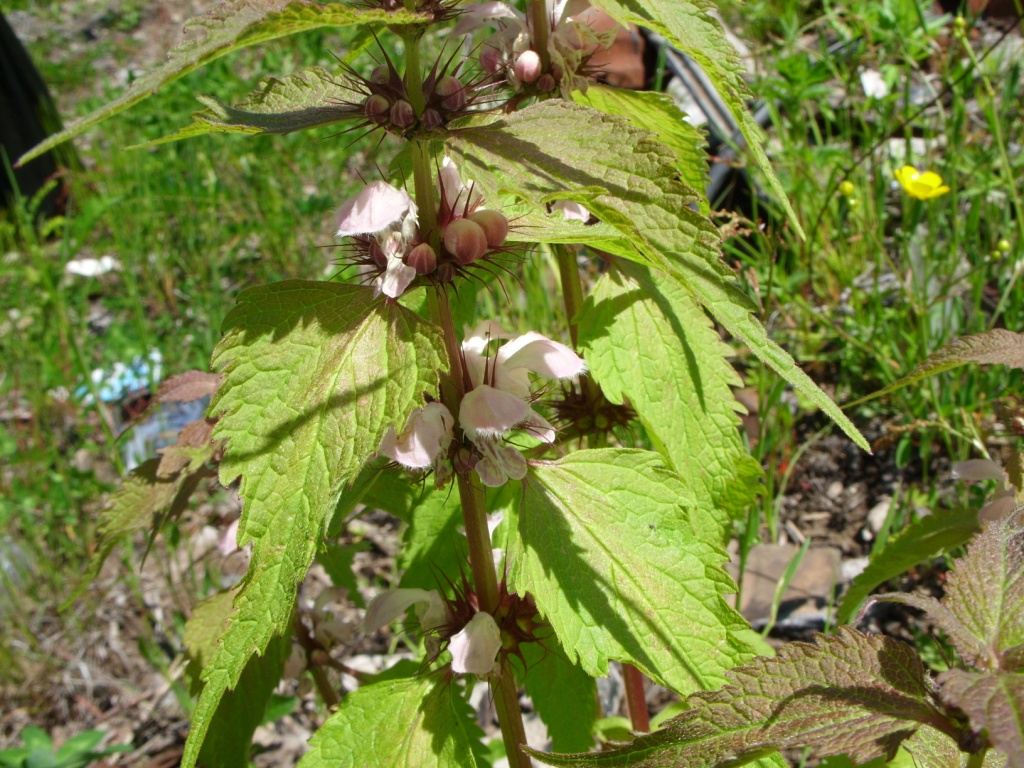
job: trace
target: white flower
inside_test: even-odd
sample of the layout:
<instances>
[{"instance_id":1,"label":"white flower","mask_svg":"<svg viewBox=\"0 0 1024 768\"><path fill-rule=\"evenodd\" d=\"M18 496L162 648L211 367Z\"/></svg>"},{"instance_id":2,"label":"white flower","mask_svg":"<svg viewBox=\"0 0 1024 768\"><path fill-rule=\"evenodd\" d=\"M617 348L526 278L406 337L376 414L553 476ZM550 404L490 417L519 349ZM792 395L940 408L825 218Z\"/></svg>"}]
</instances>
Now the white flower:
<instances>
[{"instance_id":1,"label":"white flower","mask_svg":"<svg viewBox=\"0 0 1024 768\"><path fill-rule=\"evenodd\" d=\"M460 425L468 438L476 444L481 456L475 468L482 481L489 486L501 485L508 479L521 479L526 474L526 461L513 447L498 444L498 440L517 428L526 429L544 442L554 442L555 431L551 424L531 408L527 401L531 397L529 370L552 379L574 378L586 371L586 363L568 347L532 331L505 342L492 357L487 354L490 341L509 338L500 324L485 320L467 337L462 346L466 369L473 387L462 399L459 415Z\"/></svg>"},{"instance_id":2,"label":"white flower","mask_svg":"<svg viewBox=\"0 0 1024 768\"><path fill-rule=\"evenodd\" d=\"M443 626L448 620L448 609L437 590L409 589L390 589L373 598L367 608L362 624L364 632L372 632L388 624L404 614L409 607L415 606L415 613L422 632L428 632Z\"/></svg>"},{"instance_id":3,"label":"white flower","mask_svg":"<svg viewBox=\"0 0 1024 768\"><path fill-rule=\"evenodd\" d=\"M439 402L433 402L413 411L402 434L398 436L393 427L385 434L377 452L410 469L424 469L443 459L452 441L454 420L449 410Z\"/></svg>"},{"instance_id":4,"label":"white flower","mask_svg":"<svg viewBox=\"0 0 1024 768\"><path fill-rule=\"evenodd\" d=\"M440 187L444 198L444 202L448 210L455 212L461 216L463 211L473 211L480 207L483 201L475 185L466 186L462 181L455 165L449 156L445 156L438 174Z\"/></svg>"},{"instance_id":5,"label":"white flower","mask_svg":"<svg viewBox=\"0 0 1024 768\"><path fill-rule=\"evenodd\" d=\"M562 199L554 202L551 207L553 211L561 211L564 220L577 220L584 223L588 222L591 216L591 212L581 204L574 201Z\"/></svg>"},{"instance_id":6,"label":"white flower","mask_svg":"<svg viewBox=\"0 0 1024 768\"><path fill-rule=\"evenodd\" d=\"M883 99L890 94L889 88L880 72L872 69L866 69L860 72L860 79L863 90L866 96L873 99Z\"/></svg>"},{"instance_id":7,"label":"white flower","mask_svg":"<svg viewBox=\"0 0 1024 768\"><path fill-rule=\"evenodd\" d=\"M493 617L488 613L480 611L476 613L461 631L451 638L448 648L452 655L452 671L458 674L472 674L484 676L497 672L499 666L497 655L502 646L500 631Z\"/></svg>"},{"instance_id":8,"label":"white flower","mask_svg":"<svg viewBox=\"0 0 1024 768\"><path fill-rule=\"evenodd\" d=\"M392 298L401 296L416 276L416 269L404 263L403 258L407 250L413 245L418 233L416 204L404 189L397 189L382 181L376 181L371 183L341 206L337 214L337 237L359 237L374 241L386 258L385 269L374 281L378 291Z\"/></svg>"}]
</instances>

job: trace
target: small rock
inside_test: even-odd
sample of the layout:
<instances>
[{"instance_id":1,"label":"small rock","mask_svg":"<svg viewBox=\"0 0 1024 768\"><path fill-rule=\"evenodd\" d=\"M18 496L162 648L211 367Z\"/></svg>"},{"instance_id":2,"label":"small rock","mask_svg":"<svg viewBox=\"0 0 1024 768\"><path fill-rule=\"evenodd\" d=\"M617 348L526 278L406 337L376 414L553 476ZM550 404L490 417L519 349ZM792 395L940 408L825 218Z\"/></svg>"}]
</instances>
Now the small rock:
<instances>
[{"instance_id":1,"label":"small rock","mask_svg":"<svg viewBox=\"0 0 1024 768\"><path fill-rule=\"evenodd\" d=\"M838 499L841 495L844 489L844 485L841 481L837 480L829 484L826 490L826 494L829 499L834 500Z\"/></svg>"},{"instance_id":2,"label":"small rock","mask_svg":"<svg viewBox=\"0 0 1024 768\"><path fill-rule=\"evenodd\" d=\"M876 536L882 529L888 517L892 503L892 499L888 497L884 497L870 509L866 517L866 527Z\"/></svg>"}]
</instances>

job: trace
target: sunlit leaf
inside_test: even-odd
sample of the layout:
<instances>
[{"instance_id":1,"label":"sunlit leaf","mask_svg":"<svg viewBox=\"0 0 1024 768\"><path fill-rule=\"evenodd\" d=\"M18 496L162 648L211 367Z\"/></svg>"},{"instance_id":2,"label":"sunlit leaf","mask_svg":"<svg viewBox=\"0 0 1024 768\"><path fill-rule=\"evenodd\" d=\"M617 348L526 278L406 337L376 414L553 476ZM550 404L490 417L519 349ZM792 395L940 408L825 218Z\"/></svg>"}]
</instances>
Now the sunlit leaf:
<instances>
[{"instance_id":1,"label":"sunlit leaf","mask_svg":"<svg viewBox=\"0 0 1024 768\"><path fill-rule=\"evenodd\" d=\"M294 280L246 290L225 321L225 335L212 360L225 377L210 412L219 418L215 437L227 440L220 476L226 486L241 477L240 492L244 502L238 543L255 542L250 567L235 601L231 621L203 675L204 685L181 764L192 768L222 695L234 687L249 657L263 653L273 637L288 633L297 586L307 571L346 485L353 482L389 427L404 425L411 411L423 403L423 392L436 392L444 347L439 332L400 305L374 296L373 289L351 285Z\"/></svg>"},{"instance_id":2,"label":"sunlit leaf","mask_svg":"<svg viewBox=\"0 0 1024 768\"><path fill-rule=\"evenodd\" d=\"M723 598L736 587L723 569L725 552L714 544L719 529L700 519L706 513L694 506L694 496L656 453L635 450L605 449L576 451L558 462L534 462L525 480L515 533L508 548L509 576L517 591L531 593L542 615L551 623L568 657L593 676L605 675L609 659L631 662L659 682L679 692L718 687L725 679L726 670L750 658L753 652L737 635L748 626Z\"/></svg>"}]
</instances>

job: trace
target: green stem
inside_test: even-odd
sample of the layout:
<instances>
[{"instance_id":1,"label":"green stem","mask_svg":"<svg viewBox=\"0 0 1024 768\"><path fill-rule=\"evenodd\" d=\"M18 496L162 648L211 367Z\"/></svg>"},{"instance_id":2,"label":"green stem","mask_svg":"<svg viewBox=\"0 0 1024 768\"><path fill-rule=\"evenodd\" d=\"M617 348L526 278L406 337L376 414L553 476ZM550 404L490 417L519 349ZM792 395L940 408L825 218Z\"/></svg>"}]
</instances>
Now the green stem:
<instances>
[{"instance_id":1,"label":"green stem","mask_svg":"<svg viewBox=\"0 0 1024 768\"><path fill-rule=\"evenodd\" d=\"M548 72L550 65L550 57L548 49L549 27L548 9L546 0L529 0L529 12L530 28L534 50L539 55L541 62L541 72Z\"/></svg>"},{"instance_id":2,"label":"green stem","mask_svg":"<svg viewBox=\"0 0 1024 768\"><path fill-rule=\"evenodd\" d=\"M403 35L406 51L406 65L405 78L407 94L417 116L422 115L426 103L422 85L422 71L419 44L419 30L411 29Z\"/></svg>"}]
</instances>

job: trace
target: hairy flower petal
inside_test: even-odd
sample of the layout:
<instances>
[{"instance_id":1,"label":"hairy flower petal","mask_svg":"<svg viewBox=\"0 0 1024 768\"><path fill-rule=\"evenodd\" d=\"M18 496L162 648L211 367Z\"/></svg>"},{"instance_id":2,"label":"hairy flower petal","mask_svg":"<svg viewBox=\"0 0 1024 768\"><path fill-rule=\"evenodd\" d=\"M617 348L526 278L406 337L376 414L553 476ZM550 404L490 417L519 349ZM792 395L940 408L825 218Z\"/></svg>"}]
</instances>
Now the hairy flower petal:
<instances>
[{"instance_id":1,"label":"hairy flower petal","mask_svg":"<svg viewBox=\"0 0 1024 768\"><path fill-rule=\"evenodd\" d=\"M393 427L387 432L381 442L378 454L385 456L410 469L423 469L432 465L437 457L445 451L451 443L454 420L447 407L438 402L434 402L412 412L405 429L399 438Z\"/></svg>"},{"instance_id":2,"label":"hairy flower petal","mask_svg":"<svg viewBox=\"0 0 1024 768\"><path fill-rule=\"evenodd\" d=\"M415 216L416 206L409 194L403 189L397 189L382 181L376 181L369 184L357 194L342 204L337 213L337 237L341 237L377 233L402 220L409 214Z\"/></svg>"},{"instance_id":3,"label":"hairy flower petal","mask_svg":"<svg viewBox=\"0 0 1024 768\"><path fill-rule=\"evenodd\" d=\"M533 371L548 378L560 379L573 378L587 371L585 361L566 345L551 340L536 332L529 332L506 343L497 353L496 360L499 371L523 368Z\"/></svg>"},{"instance_id":4,"label":"hairy flower petal","mask_svg":"<svg viewBox=\"0 0 1024 768\"><path fill-rule=\"evenodd\" d=\"M452 671L458 674L473 674L483 676L489 675L496 670L498 652L501 647L501 639L500 630L492 616L488 613L480 611L475 614L461 631L452 637L449 644L449 650L452 655Z\"/></svg>"},{"instance_id":5,"label":"hairy flower petal","mask_svg":"<svg viewBox=\"0 0 1024 768\"><path fill-rule=\"evenodd\" d=\"M482 437L504 435L526 420L533 413L524 400L514 394L486 385L481 385L466 394L460 405L459 422L468 437L475 442Z\"/></svg>"},{"instance_id":6,"label":"hairy flower petal","mask_svg":"<svg viewBox=\"0 0 1024 768\"><path fill-rule=\"evenodd\" d=\"M520 452L511 446L500 444L494 439L484 439L477 444L482 456L474 468L484 485L490 487L499 487L505 484L509 479L520 480L526 476L527 468L527 462Z\"/></svg>"}]
</instances>

